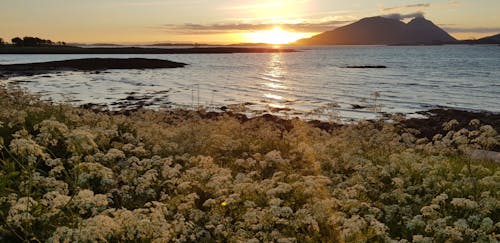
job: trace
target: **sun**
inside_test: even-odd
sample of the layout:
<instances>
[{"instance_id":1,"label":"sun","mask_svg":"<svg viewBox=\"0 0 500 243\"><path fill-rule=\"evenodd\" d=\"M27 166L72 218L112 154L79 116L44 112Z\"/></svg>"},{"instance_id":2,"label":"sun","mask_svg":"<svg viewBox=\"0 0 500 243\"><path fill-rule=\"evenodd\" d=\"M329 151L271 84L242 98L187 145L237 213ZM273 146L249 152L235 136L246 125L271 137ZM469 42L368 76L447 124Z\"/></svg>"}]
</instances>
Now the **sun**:
<instances>
[{"instance_id":1,"label":"sun","mask_svg":"<svg viewBox=\"0 0 500 243\"><path fill-rule=\"evenodd\" d=\"M281 27L277 26L270 30L266 30L247 33L245 38L250 42L255 43L264 43L277 45L286 44L297 41L297 40L308 37L307 33L292 32L284 30Z\"/></svg>"}]
</instances>

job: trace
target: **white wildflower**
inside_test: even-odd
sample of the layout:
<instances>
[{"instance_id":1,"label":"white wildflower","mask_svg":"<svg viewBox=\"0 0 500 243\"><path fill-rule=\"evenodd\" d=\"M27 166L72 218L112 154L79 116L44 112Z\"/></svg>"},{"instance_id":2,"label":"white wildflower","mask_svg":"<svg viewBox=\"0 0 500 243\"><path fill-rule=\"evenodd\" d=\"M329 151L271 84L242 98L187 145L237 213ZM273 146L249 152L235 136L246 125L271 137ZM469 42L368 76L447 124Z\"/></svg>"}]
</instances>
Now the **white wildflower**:
<instances>
[{"instance_id":1,"label":"white wildflower","mask_svg":"<svg viewBox=\"0 0 500 243\"><path fill-rule=\"evenodd\" d=\"M62 173L65 169L66 168L62 165L58 165L60 166L57 166L53 168L49 171L49 175L52 177L55 177L61 175Z\"/></svg>"},{"instance_id":2,"label":"white wildflower","mask_svg":"<svg viewBox=\"0 0 500 243\"><path fill-rule=\"evenodd\" d=\"M157 182L158 178L158 171L154 169L150 169L152 170L149 170L143 175L138 178L137 179L137 185L136 192L140 194L140 193L144 193L150 190L153 185Z\"/></svg>"},{"instance_id":3,"label":"white wildflower","mask_svg":"<svg viewBox=\"0 0 500 243\"><path fill-rule=\"evenodd\" d=\"M476 119L474 119L470 121L469 124L470 126L479 127L480 123L481 124L480 120Z\"/></svg>"},{"instance_id":4,"label":"white wildflower","mask_svg":"<svg viewBox=\"0 0 500 243\"><path fill-rule=\"evenodd\" d=\"M434 141L438 141L442 140L443 136L442 134L438 134L434 135L434 136L432 140Z\"/></svg>"},{"instance_id":5,"label":"white wildflower","mask_svg":"<svg viewBox=\"0 0 500 243\"><path fill-rule=\"evenodd\" d=\"M68 147L68 151L75 153L86 153L91 152L97 149L97 145L94 141L95 136L87 130L85 129L74 129L67 137L67 138L66 142Z\"/></svg>"},{"instance_id":6,"label":"white wildflower","mask_svg":"<svg viewBox=\"0 0 500 243\"><path fill-rule=\"evenodd\" d=\"M420 211L421 212L423 216L428 217L432 217L436 215L438 210L440 209L440 206L435 204L430 204L432 205L422 207Z\"/></svg>"},{"instance_id":7,"label":"white wildflower","mask_svg":"<svg viewBox=\"0 0 500 243\"><path fill-rule=\"evenodd\" d=\"M80 214L82 215L90 213L94 215L99 211L100 211L104 210L107 206L108 204L108 200L106 195L98 194L94 195L94 192L89 190L81 190L74 198L72 202L77 209L78 209Z\"/></svg>"},{"instance_id":8,"label":"white wildflower","mask_svg":"<svg viewBox=\"0 0 500 243\"><path fill-rule=\"evenodd\" d=\"M435 197L432 201L433 204L436 204L445 203L448 198L448 195L444 193L441 194Z\"/></svg>"},{"instance_id":9,"label":"white wildflower","mask_svg":"<svg viewBox=\"0 0 500 243\"><path fill-rule=\"evenodd\" d=\"M47 159L45 162L46 165L50 167L54 167L63 165L62 160L59 158L55 159Z\"/></svg>"},{"instance_id":10,"label":"white wildflower","mask_svg":"<svg viewBox=\"0 0 500 243\"><path fill-rule=\"evenodd\" d=\"M60 213L62 208L67 205L71 198L70 196L60 194L59 192L54 191L50 192L49 192L44 195L42 201L41 199L41 204L47 208L49 209L44 213L44 217L51 217Z\"/></svg>"},{"instance_id":11,"label":"white wildflower","mask_svg":"<svg viewBox=\"0 0 500 243\"><path fill-rule=\"evenodd\" d=\"M275 187L267 191L266 194L269 196L277 196L289 193L293 189L292 186L286 183L279 182L277 187Z\"/></svg>"},{"instance_id":12,"label":"white wildflower","mask_svg":"<svg viewBox=\"0 0 500 243\"><path fill-rule=\"evenodd\" d=\"M63 138L68 134L69 130L66 125L57 121L53 120L44 120L39 124L35 126L35 129L39 131L40 132L36 138L42 145L47 146L51 145L53 146L57 145L58 141Z\"/></svg>"},{"instance_id":13,"label":"white wildflower","mask_svg":"<svg viewBox=\"0 0 500 243\"><path fill-rule=\"evenodd\" d=\"M492 219L488 217L487 217L482 220L480 227L483 231L489 233L494 231L495 230L495 226L494 223Z\"/></svg>"},{"instance_id":14,"label":"white wildflower","mask_svg":"<svg viewBox=\"0 0 500 243\"><path fill-rule=\"evenodd\" d=\"M443 130L448 131L452 130L452 129L458 125L459 125L459 122L457 120L453 119L454 120L451 120L447 122L443 123L442 128L443 126Z\"/></svg>"},{"instance_id":15,"label":"white wildflower","mask_svg":"<svg viewBox=\"0 0 500 243\"><path fill-rule=\"evenodd\" d=\"M475 209L479 206L478 203L469 199L463 198L453 198L451 202L452 205L458 208L469 209Z\"/></svg>"},{"instance_id":16,"label":"white wildflower","mask_svg":"<svg viewBox=\"0 0 500 243\"><path fill-rule=\"evenodd\" d=\"M10 149L12 152L14 154L21 157L27 157L31 156L37 158L48 158L48 155L44 152L44 148L39 145L34 141L29 138L25 139L26 138L19 138L17 139L13 139L10 144Z\"/></svg>"},{"instance_id":17,"label":"white wildflower","mask_svg":"<svg viewBox=\"0 0 500 243\"><path fill-rule=\"evenodd\" d=\"M480 130L484 136L493 137L497 135L498 134L496 130L490 125L485 125L480 127Z\"/></svg>"},{"instance_id":18,"label":"white wildflower","mask_svg":"<svg viewBox=\"0 0 500 243\"><path fill-rule=\"evenodd\" d=\"M294 243L298 242L296 238L281 238L276 241L279 243Z\"/></svg>"},{"instance_id":19,"label":"white wildflower","mask_svg":"<svg viewBox=\"0 0 500 243\"><path fill-rule=\"evenodd\" d=\"M421 235L414 235L412 241L412 242L417 243L433 243L434 241L434 239L430 237L425 237Z\"/></svg>"},{"instance_id":20,"label":"white wildflower","mask_svg":"<svg viewBox=\"0 0 500 243\"><path fill-rule=\"evenodd\" d=\"M51 191L56 191L62 194L67 194L69 190L69 186L68 185L65 181L59 180L53 177L45 177L40 174L40 173L37 172L33 174L32 181L33 184L37 185L37 187L42 188L46 191L50 192ZM26 187L30 187L27 184Z\"/></svg>"},{"instance_id":21,"label":"white wildflower","mask_svg":"<svg viewBox=\"0 0 500 243\"><path fill-rule=\"evenodd\" d=\"M284 207L270 206L270 212L273 216L283 218L289 218L294 214L293 209L292 209L289 207Z\"/></svg>"},{"instance_id":22,"label":"white wildflower","mask_svg":"<svg viewBox=\"0 0 500 243\"><path fill-rule=\"evenodd\" d=\"M444 231L446 234L448 238L447 241L452 242L459 242L464 240L463 238L463 234L459 230L454 227L448 226L447 225L444 229Z\"/></svg>"},{"instance_id":23,"label":"white wildflower","mask_svg":"<svg viewBox=\"0 0 500 243\"><path fill-rule=\"evenodd\" d=\"M11 206L7 217L6 222L10 225L17 227L21 227L22 225L32 221L36 219L35 218L31 212L38 204L39 203L32 198L30 197L22 197L17 200L14 205Z\"/></svg>"},{"instance_id":24,"label":"white wildflower","mask_svg":"<svg viewBox=\"0 0 500 243\"><path fill-rule=\"evenodd\" d=\"M242 168L246 169L250 169L254 168L257 163L257 161L252 158L249 158L245 160L243 159L237 159L234 163Z\"/></svg>"},{"instance_id":25,"label":"white wildflower","mask_svg":"<svg viewBox=\"0 0 500 243\"><path fill-rule=\"evenodd\" d=\"M104 157L105 160L108 161L114 161L120 159L124 159L126 157L124 152L121 151L113 148L109 150Z\"/></svg>"},{"instance_id":26,"label":"white wildflower","mask_svg":"<svg viewBox=\"0 0 500 243\"><path fill-rule=\"evenodd\" d=\"M399 188L403 188L404 184L404 180L400 178L393 178L392 181L395 187Z\"/></svg>"},{"instance_id":27,"label":"white wildflower","mask_svg":"<svg viewBox=\"0 0 500 243\"><path fill-rule=\"evenodd\" d=\"M101 215L96 216L83 221L83 225L78 229L70 229L66 227L61 227L56 229L52 236L49 240L51 242L71 242L75 241L82 242L107 242L122 233L122 228L111 218L107 216Z\"/></svg>"},{"instance_id":28,"label":"white wildflower","mask_svg":"<svg viewBox=\"0 0 500 243\"><path fill-rule=\"evenodd\" d=\"M268 203L271 206L281 206L281 205L283 202L284 201L278 198L273 198L269 200Z\"/></svg>"},{"instance_id":29,"label":"white wildflower","mask_svg":"<svg viewBox=\"0 0 500 243\"><path fill-rule=\"evenodd\" d=\"M126 152L131 152L135 147L134 145L129 143L130 144L127 144L123 145L121 149Z\"/></svg>"},{"instance_id":30,"label":"white wildflower","mask_svg":"<svg viewBox=\"0 0 500 243\"><path fill-rule=\"evenodd\" d=\"M84 185L96 183L104 187L116 184L113 178L114 175L112 170L98 163L79 163L77 168L78 174L78 185Z\"/></svg>"}]
</instances>

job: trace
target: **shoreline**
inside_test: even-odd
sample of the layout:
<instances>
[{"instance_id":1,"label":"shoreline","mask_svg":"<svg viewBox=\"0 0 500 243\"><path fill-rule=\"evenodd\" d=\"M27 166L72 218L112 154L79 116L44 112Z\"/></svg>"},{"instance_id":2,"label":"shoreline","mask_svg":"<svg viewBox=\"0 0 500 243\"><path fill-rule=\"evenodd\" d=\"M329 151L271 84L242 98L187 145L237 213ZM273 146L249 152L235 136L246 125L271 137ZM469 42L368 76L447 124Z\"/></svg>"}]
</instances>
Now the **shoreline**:
<instances>
[{"instance_id":1,"label":"shoreline","mask_svg":"<svg viewBox=\"0 0 500 243\"><path fill-rule=\"evenodd\" d=\"M227 116L236 119L241 123L245 123L260 120L278 125L284 131L289 131L294 128L293 121L299 121L304 122L313 127L318 128L326 132L330 132L352 124L357 124L361 122L367 122L375 124L381 122L386 122L392 117L396 117L403 114L385 114L385 118L360 120L350 123L344 123L318 120L316 119L309 120L297 117L288 119L274 114L265 113L254 116L250 116L234 111L228 110L214 111L181 109L177 108L153 110L140 106L133 109L111 110L102 109L98 104L84 104L77 107L99 113L103 113L109 115L119 115L130 116L137 112L144 111L150 111L163 112L170 115L177 116L181 119L197 116L204 120L217 120ZM444 128L444 124L454 120L458 122L453 126L456 131L463 129L474 130L475 126L470 124L472 120L477 120L484 125L490 125L495 131L500 131L500 113L488 111L469 110L454 108L435 108L422 111L416 113L423 115L423 118L403 118L392 123L400 127L402 133L408 129L419 131L414 135L418 139L425 139L431 142L435 136L439 134L444 136L449 132ZM490 149L495 152L500 152L500 145L496 145Z\"/></svg>"},{"instance_id":2,"label":"shoreline","mask_svg":"<svg viewBox=\"0 0 500 243\"><path fill-rule=\"evenodd\" d=\"M63 46L61 47L0 47L0 54L91 54L95 55L100 54L225 54L248 53L286 53L299 52L298 50L285 48L255 48L233 47L204 47L182 48L154 48L134 47L92 48L87 48L68 46Z\"/></svg>"},{"instance_id":3,"label":"shoreline","mask_svg":"<svg viewBox=\"0 0 500 243\"><path fill-rule=\"evenodd\" d=\"M20 64L0 65L0 79L18 76L28 76L44 74L63 71L102 71L112 69L145 69L178 68L184 67L188 64L158 59L134 58L88 58L84 59L77 59L58 61ZM409 129L415 129L419 131L416 137L432 140L434 136L438 134L445 135L447 132L443 130L443 124L451 120L456 120L458 129L471 129L469 122L474 119L478 119L483 124L490 124L495 130L500 131L500 113L484 110L475 110L456 108L442 107L438 107L416 112L425 118L405 118L397 122ZM208 112L204 110L194 110L202 119L216 119L224 115L228 115L237 119L241 122L246 122L255 119L262 119L283 125L289 129L292 120L297 119L301 120L313 126L329 132L336 128L344 126L344 124L337 122L328 122L320 120L310 120L302 118L297 118L287 119L274 114L265 113L250 117L240 113L220 108L222 111L214 111ZM108 110L97 104L90 103L79 105L78 107L88 110L103 112L113 115L119 114L126 115L144 109L148 109L147 103L139 97L130 96L122 100L123 109L112 111ZM367 120L373 122L380 120L389 120L401 115L405 116L405 114L391 113L381 113L384 117L374 120ZM163 108L160 110L169 112L173 110L182 112L183 108ZM500 145L496 145L493 150L500 151ZM364 68L373 66L352 66ZM183 112L192 112L188 109Z\"/></svg>"},{"instance_id":4,"label":"shoreline","mask_svg":"<svg viewBox=\"0 0 500 243\"><path fill-rule=\"evenodd\" d=\"M79 59L41 63L18 64L8 65L0 65L0 78L6 80L11 77L18 76L26 76L37 75L61 71L101 71L109 69L132 69L165 68L180 68L189 64L187 64L156 59L142 59L138 58L134 59L98 59ZM478 119L483 124L490 124L495 130L500 131L500 113L486 110L475 110L471 109L446 107L439 106L436 108L429 108L415 113L424 116L423 118L405 118L397 122L406 128L418 130L420 133L415 137L431 140L437 134L445 135L447 133L443 129L443 124L452 120L457 120L459 129L466 128L471 128L469 122L474 119ZM194 110L183 108L162 108L158 110L170 113L175 112L186 113L195 113L204 119L217 119L226 115L235 118L241 122L245 122L257 119L262 119L283 125L289 128L292 121L298 119L323 130L329 132L337 128L342 127L346 124L338 122L332 122L315 119L293 118L289 119L273 114L265 113L250 117L244 114L233 111L224 106L218 111ZM114 110L110 110L100 104L92 103L86 103L74 106L76 107L95 112L101 112L110 115L129 115L141 110L155 110L149 108L150 104L140 97L130 96L117 102L121 102L122 109ZM391 120L396 117L407 115L399 113L381 113L383 117L376 119L365 119L359 120L374 122L380 120ZM500 146L495 146L494 151L500 151ZM8 71L1 70L3 67L12 68ZM113 61L122 62L123 63L113 63ZM136 61L140 59L141 63ZM9 72L7 76L5 72Z\"/></svg>"},{"instance_id":5,"label":"shoreline","mask_svg":"<svg viewBox=\"0 0 500 243\"><path fill-rule=\"evenodd\" d=\"M416 129L419 133L414 135L418 138L425 139L431 141L438 135L446 136L449 131L445 128L447 123L453 122L453 129L457 131L464 130L469 130L471 131L477 128L473 121L474 120L478 120L482 124L490 125L495 131L500 131L500 113L488 111L479 111L458 109L446 108L438 108L419 112L418 113L425 116L425 118L416 118L406 119L400 122L405 128L412 129ZM500 144L496 144L489 150L496 152L500 152Z\"/></svg>"}]
</instances>

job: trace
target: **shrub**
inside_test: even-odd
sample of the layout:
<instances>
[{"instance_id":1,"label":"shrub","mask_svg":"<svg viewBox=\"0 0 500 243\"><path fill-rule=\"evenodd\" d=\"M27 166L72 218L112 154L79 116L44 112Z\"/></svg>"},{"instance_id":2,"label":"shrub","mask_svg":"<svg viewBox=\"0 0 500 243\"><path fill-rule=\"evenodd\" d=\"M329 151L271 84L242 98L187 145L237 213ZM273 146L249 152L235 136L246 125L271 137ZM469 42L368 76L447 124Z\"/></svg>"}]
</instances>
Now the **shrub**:
<instances>
[{"instance_id":1,"label":"shrub","mask_svg":"<svg viewBox=\"0 0 500 243\"><path fill-rule=\"evenodd\" d=\"M454 131L450 125L448 135L436 137L433 141L415 139L411 131L404 131L398 125L381 122L361 122L340 127L330 132L323 131L299 120L292 121L289 128L275 121L258 118L243 122L234 117L226 115L211 119L203 119L194 111L139 111L126 116L45 103L21 92L0 89L0 154L0 241L92 241L221 242L345 242L388 241L443 242L447 241L470 242L498 241L500 232L500 171L497 164L471 159L463 153L470 149L486 149L500 140L493 128L480 123L474 131Z\"/></svg>"}]
</instances>

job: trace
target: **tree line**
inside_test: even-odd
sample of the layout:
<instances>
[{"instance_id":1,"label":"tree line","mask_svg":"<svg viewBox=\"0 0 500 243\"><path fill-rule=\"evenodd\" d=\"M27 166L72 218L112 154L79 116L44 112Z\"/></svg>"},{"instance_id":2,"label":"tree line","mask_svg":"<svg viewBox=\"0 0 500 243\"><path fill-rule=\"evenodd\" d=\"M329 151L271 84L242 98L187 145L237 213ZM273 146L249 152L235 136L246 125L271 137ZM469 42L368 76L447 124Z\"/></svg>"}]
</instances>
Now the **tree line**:
<instances>
[{"instance_id":1,"label":"tree line","mask_svg":"<svg viewBox=\"0 0 500 243\"><path fill-rule=\"evenodd\" d=\"M19 38L21 37L16 37L11 39L11 45L18 46L28 47L45 46L63 46L67 44L64 42L55 42L51 40L47 39L43 39L36 37L27 37ZM0 45L7 45L10 43L8 43L2 38L0 38Z\"/></svg>"}]
</instances>

